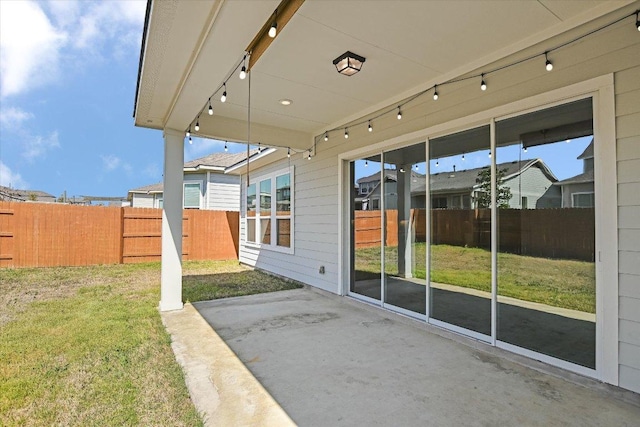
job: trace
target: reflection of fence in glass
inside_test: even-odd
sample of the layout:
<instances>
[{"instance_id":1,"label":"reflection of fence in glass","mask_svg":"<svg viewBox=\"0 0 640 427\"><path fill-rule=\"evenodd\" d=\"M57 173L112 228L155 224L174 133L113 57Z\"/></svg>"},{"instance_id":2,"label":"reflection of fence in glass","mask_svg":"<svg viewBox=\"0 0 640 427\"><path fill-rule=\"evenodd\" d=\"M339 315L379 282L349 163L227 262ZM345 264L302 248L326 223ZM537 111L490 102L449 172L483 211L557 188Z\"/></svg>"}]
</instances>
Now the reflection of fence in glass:
<instances>
[{"instance_id":1,"label":"reflection of fence in glass","mask_svg":"<svg viewBox=\"0 0 640 427\"><path fill-rule=\"evenodd\" d=\"M594 261L595 245L595 217L593 209L583 208L565 208L563 209L501 209L499 243L500 251L522 255L549 258ZM433 244L439 244L490 249L490 209L462 210L453 209L443 210L431 210ZM379 246L381 241L381 211L355 211L355 249ZM387 210L385 217L386 237L385 246L398 244L397 210ZM426 209L412 209L411 216L415 232L415 242L425 242L426 237L425 222Z\"/></svg>"}]
</instances>

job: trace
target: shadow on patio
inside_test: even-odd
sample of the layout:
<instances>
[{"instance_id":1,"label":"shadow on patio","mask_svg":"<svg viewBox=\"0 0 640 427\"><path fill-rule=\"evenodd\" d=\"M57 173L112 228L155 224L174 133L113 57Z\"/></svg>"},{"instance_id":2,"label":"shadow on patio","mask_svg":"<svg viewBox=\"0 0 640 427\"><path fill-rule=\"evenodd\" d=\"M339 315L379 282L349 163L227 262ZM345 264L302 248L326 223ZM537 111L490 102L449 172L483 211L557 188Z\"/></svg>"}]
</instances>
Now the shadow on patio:
<instances>
[{"instance_id":1,"label":"shadow on patio","mask_svg":"<svg viewBox=\"0 0 640 427\"><path fill-rule=\"evenodd\" d=\"M174 350L187 375L187 381L198 410L207 412L207 422L219 421L215 414L226 404L234 415L233 424L283 425L289 416L298 425L554 425L633 425L640 417L640 396L581 378L579 382L591 384L588 388L516 363L518 356L350 300L309 289L298 289L288 291L196 303L178 312L163 313L163 319L174 340ZM543 366L531 361L530 366Z\"/></svg>"}]
</instances>

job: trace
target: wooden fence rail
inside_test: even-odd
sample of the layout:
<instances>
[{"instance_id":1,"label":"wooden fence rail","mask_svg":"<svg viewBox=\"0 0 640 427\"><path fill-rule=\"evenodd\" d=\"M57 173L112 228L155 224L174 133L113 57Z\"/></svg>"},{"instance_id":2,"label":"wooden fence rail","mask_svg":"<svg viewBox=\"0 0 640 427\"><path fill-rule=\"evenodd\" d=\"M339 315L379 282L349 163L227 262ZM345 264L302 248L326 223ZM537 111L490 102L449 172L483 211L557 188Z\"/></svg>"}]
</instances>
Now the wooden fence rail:
<instances>
[{"instance_id":1,"label":"wooden fence rail","mask_svg":"<svg viewBox=\"0 0 640 427\"><path fill-rule=\"evenodd\" d=\"M500 209L498 219L499 241L499 251L538 257L572 259L588 261L594 261L595 245L595 218L593 209L585 208L565 208L561 209ZM490 209L468 210L452 210L436 209L431 211L431 223L432 243L490 249L491 239L491 228ZM381 241L381 211L356 211L354 220L356 248L379 246ZM397 210L387 210L385 217L385 245L394 246L398 244ZM426 209L413 209L411 213L416 242L426 242Z\"/></svg>"},{"instance_id":2,"label":"wooden fence rail","mask_svg":"<svg viewBox=\"0 0 640 427\"><path fill-rule=\"evenodd\" d=\"M107 207L11 202L0 202L0 267L28 267L73 266L143 262L161 260L161 225L162 213L161 209ZM238 259L239 212L183 210L183 260L196 260Z\"/></svg>"}]
</instances>

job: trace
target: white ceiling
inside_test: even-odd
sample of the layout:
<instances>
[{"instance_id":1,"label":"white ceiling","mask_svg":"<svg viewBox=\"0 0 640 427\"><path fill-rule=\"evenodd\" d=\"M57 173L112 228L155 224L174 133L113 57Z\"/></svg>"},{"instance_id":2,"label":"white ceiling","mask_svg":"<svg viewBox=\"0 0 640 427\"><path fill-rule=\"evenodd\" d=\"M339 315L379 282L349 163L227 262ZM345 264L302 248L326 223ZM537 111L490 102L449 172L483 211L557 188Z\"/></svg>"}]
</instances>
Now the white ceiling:
<instances>
[{"instance_id":1,"label":"white ceiling","mask_svg":"<svg viewBox=\"0 0 640 427\"><path fill-rule=\"evenodd\" d=\"M626 1L613 2L560 0L520 1L337 1L307 0L258 61L251 73L251 118L257 138L287 140L287 145L305 147L313 136L379 110L432 85L466 73L630 3ZM246 133L248 81L232 76L227 86L228 102L219 103L219 93L212 99L215 113L212 118L207 115L205 106L208 98L222 83L241 58L243 51L279 3L269 0L259 2L221 0L216 2L153 2L136 115L136 125L159 128L187 129L202 108L201 135L221 139L242 140ZM348 49L366 58L362 71L351 78L338 74L331 61ZM283 98L291 99L294 103L286 108L277 102Z\"/></svg>"}]
</instances>

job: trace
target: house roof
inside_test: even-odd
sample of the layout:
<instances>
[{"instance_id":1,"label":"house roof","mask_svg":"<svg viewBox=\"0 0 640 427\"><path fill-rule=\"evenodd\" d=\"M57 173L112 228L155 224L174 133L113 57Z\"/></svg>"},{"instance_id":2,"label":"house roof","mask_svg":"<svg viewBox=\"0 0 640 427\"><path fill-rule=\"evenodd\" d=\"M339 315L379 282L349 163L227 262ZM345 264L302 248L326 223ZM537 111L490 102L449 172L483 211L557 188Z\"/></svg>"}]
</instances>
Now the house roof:
<instances>
[{"instance_id":1,"label":"house roof","mask_svg":"<svg viewBox=\"0 0 640 427\"><path fill-rule=\"evenodd\" d=\"M556 185L578 184L585 183L594 183L594 170L592 169L586 172L555 183L553 184Z\"/></svg>"},{"instance_id":2,"label":"house roof","mask_svg":"<svg viewBox=\"0 0 640 427\"><path fill-rule=\"evenodd\" d=\"M592 138L590 143L589 144L585 149L582 154L581 154L576 158L579 159L586 159L593 158L594 156L594 139Z\"/></svg>"},{"instance_id":3,"label":"house roof","mask_svg":"<svg viewBox=\"0 0 640 427\"><path fill-rule=\"evenodd\" d=\"M203 157L188 161L184 165L184 172L191 172L203 170L212 170L224 173L246 161L247 157L246 151L239 153L213 153ZM129 190L129 193L140 193L144 194L159 193L163 193L163 183L161 182ZM270 154L271 149L265 149L260 151L257 149L252 149L249 153L250 164L261 156Z\"/></svg>"},{"instance_id":4,"label":"house roof","mask_svg":"<svg viewBox=\"0 0 640 427\"><path fill-rule=\"evenodd\" d=\"M27 201L31 201L34 197L36 199L32 201L41 201L49 202L53 201L57 198L50 194L43 191L37 190L16 189L12 189L8 187L4 186L0 186L0 200L4 200Z\"/></svg>"},{"instance_id":5,"label":"house roof","mask_svg":"<svg viewBox=\"0 0 640 427\"><path fill-rule=\"evenodd\" d=\"M358 184L370 182L380 182L380 172L377 172L370 175L357 179L356 183ZM385 169L385 178L388 179L397 180L397 170L393 169ZM424 175L418 173L412 170L412 177L424 177Z\"/></svg>"},{"instance_id":6,"label":"house roof","mask_svg":"<svg viewBox=\"0 0 640 427\"><path fill-rule=\"evenodd\" d=\"M189 161L184 164L185 169L190 168L196 169L205 168L219 168L224 169L235 165L243 161L247 158L246 152L242 152L240 153L213 153L203 157ZM249 156L250 158L257 154L258 154L258 149L252 149Z\"/></svg>"}]
</instances>

